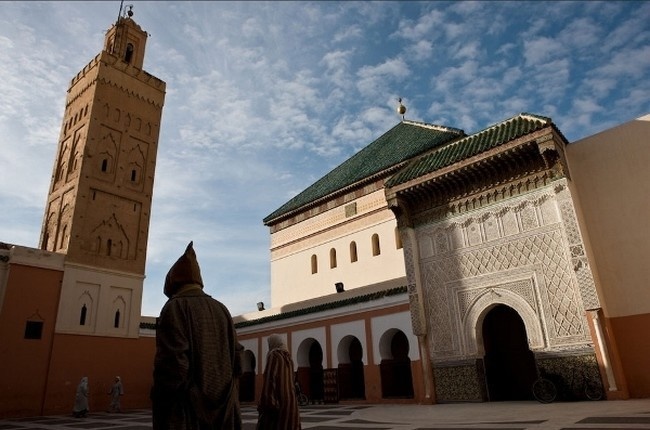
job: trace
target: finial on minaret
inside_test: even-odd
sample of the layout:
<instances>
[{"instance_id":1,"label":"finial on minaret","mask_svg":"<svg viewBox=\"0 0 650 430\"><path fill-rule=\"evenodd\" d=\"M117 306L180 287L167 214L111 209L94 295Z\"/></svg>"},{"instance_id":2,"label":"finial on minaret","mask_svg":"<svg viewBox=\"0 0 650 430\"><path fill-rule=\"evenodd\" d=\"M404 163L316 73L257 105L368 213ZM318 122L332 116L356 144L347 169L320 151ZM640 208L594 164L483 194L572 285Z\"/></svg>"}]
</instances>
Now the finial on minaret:
<instances>
[{"instance_id":1,"label":"finial on minaret","mask_svg":"<svg viewBox=\"0 0 650 430\"><path fill-rule=\"evenodd\" d=\"M407 109L406 108L402 103L402 99L401 96L398 100L399 104L397 108L397 113L401 115L402 115L402 120L404 120L404 114L405 114Z\"/></svg>"}]
</instances>

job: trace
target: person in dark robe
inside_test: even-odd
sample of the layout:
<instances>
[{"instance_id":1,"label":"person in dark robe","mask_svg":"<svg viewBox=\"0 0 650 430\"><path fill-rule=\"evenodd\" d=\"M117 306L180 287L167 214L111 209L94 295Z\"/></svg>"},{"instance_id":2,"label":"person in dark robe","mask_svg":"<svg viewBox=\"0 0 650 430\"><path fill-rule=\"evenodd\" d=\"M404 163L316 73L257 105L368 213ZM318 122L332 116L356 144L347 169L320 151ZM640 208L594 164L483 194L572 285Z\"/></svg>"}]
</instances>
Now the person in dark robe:
<instances>
[{"instance_id":1,"label":"person in dark robe","mask_svg":"<svg viewBox=\"0 0 650 430\"><path fill-rule=\"evenodd\" d=\"M259 416L256 430L301 430L301 425L294 381L294 366L289 352L281 336L274 334L268 337L269 351L267 355L262 391L258 408Z\"/></svg>"},{"instance_id":2,"label":"person in dark robe","mask_svg":"<svg viewBox=\"0 0 650 430\"><path fill-rule=\"evenodd\" d=\"M238 342L230 311L220 302L203 292L203 282L193 246L191 241L184 253L169 270L165 280L164 293L169 299L163 307L157 322L156 335L156 351L154 360L153 385L151 392L153 430L239 430L242 426L238 395L238 379L241 373L240 354L242 347Z\"/></svg>"}]
</instances>

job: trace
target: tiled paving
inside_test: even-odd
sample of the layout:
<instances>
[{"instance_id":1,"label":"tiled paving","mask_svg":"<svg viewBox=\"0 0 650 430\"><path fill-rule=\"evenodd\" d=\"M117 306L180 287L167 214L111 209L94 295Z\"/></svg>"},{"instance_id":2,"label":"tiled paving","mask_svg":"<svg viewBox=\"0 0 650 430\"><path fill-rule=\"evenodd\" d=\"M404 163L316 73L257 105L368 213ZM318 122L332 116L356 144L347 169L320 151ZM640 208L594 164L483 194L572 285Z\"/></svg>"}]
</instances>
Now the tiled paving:
<instances>
[{"instance_id":1,"label":"tiled paving","mask_svg":"<svg viewBox=\"0 0 650 430\"><path fill-rule=\"evenodd\" d=\"M650 399L638 400L562 403L544 405L533 402L517 402L431 405L310 405L301 408L302 429L308 430L341 430L348 429L371 430L492 430L500 429L515 430L650 430ZM104 412L91 413L85 418L73 418L69 416L52 416L8 419L0 420L0 430L151 430L150 410L130 410L115 415ZM257 412L253 406L244 406L242 410L243 430L254 430L257 422Z\"/></svg>"}]
</instances>

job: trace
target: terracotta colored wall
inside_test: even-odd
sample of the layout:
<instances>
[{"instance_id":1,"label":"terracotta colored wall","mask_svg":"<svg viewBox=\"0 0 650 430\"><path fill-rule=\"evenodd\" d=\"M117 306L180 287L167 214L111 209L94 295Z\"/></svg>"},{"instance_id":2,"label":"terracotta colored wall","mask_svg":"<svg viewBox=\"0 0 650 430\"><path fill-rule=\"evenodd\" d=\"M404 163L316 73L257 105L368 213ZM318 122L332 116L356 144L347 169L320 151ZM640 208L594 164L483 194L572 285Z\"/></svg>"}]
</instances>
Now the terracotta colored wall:
<instances>
[{"instance_id":1,"label":"terracotta colored wall","mask_svg":"<svg viewBox=\"0 0 650 430\"><path fill-rule=\"evenodd\" d=\"M39 395L44 388L48 370L49 349L52 342L62 275L62 271L11 264L8 275L5 296L0 316L0 378L2 389L0 393L0 417L40 415L43 397ZM24 339L26 321L40 319L43 323L42 339Z\"/></svg>"},{"instance_id":2,"label":"terracotta colored wall","mask_svg":"<svg viewBox=\"0 0 650 430\"><path fill-rule=\"evenodd\" d=\"M155 338L143 338L133 339L75 335L56 334L54 338L52 356L44 409L46 414L63 413L70 413L72 409L77 385L83 376L89 377L89 407L91 411L107 410L110 402L108 392L115 376L121 376L125 392L121 402L123 409L147 408L151 406L149 398L153 373L153 361L155 353Z\"/></svg>"},{"instance_id":3,"label":"terracotta colored wall","mask_svg":"<svg viewBox=\"0 0 650 430\"><path fill-rule=\"evenodd\" d=\"M618 352L629 392L630 397L635 398L645 398L650 397L650 372L648 368L650 353L650 338L647 333L650 332L650 314L644 314L624 317L612 318L609 320L610 326L618 348Z\"/></svg>"}]
</instances>

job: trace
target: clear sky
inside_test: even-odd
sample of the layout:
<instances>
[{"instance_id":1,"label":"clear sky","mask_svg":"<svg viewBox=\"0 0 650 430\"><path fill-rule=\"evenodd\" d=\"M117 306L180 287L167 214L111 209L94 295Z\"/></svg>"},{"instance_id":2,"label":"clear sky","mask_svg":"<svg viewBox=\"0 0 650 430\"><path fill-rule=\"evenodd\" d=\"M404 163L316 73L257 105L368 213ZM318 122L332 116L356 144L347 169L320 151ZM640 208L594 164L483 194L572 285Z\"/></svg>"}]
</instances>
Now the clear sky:
<instances>
[{"instance_id":1,"label":"clear sky","mask_svg":"<svg viewBox=\"0 0 650 430\"><path fill-rule=\"evenodd\" d=\"M269 230L261 220L333 168L398 123L397 100L402 97L408 119L464 129L469 134L524 111L551 117L570 142L650 113L650 2L621 1L449 2L314 2L124 1L134 6L134 20L150 34L143 69L168 83L159 144L142 313L156 317L165 301L161 288L168 269L193 239L208 293L225 303L234 315L255 311L258 300L270 304ZM0 2L0 241L37 248L69 82L102 48L105 32L118 17L120 2L72 1L30 2Z\"/></svg>"}]
</instances>

